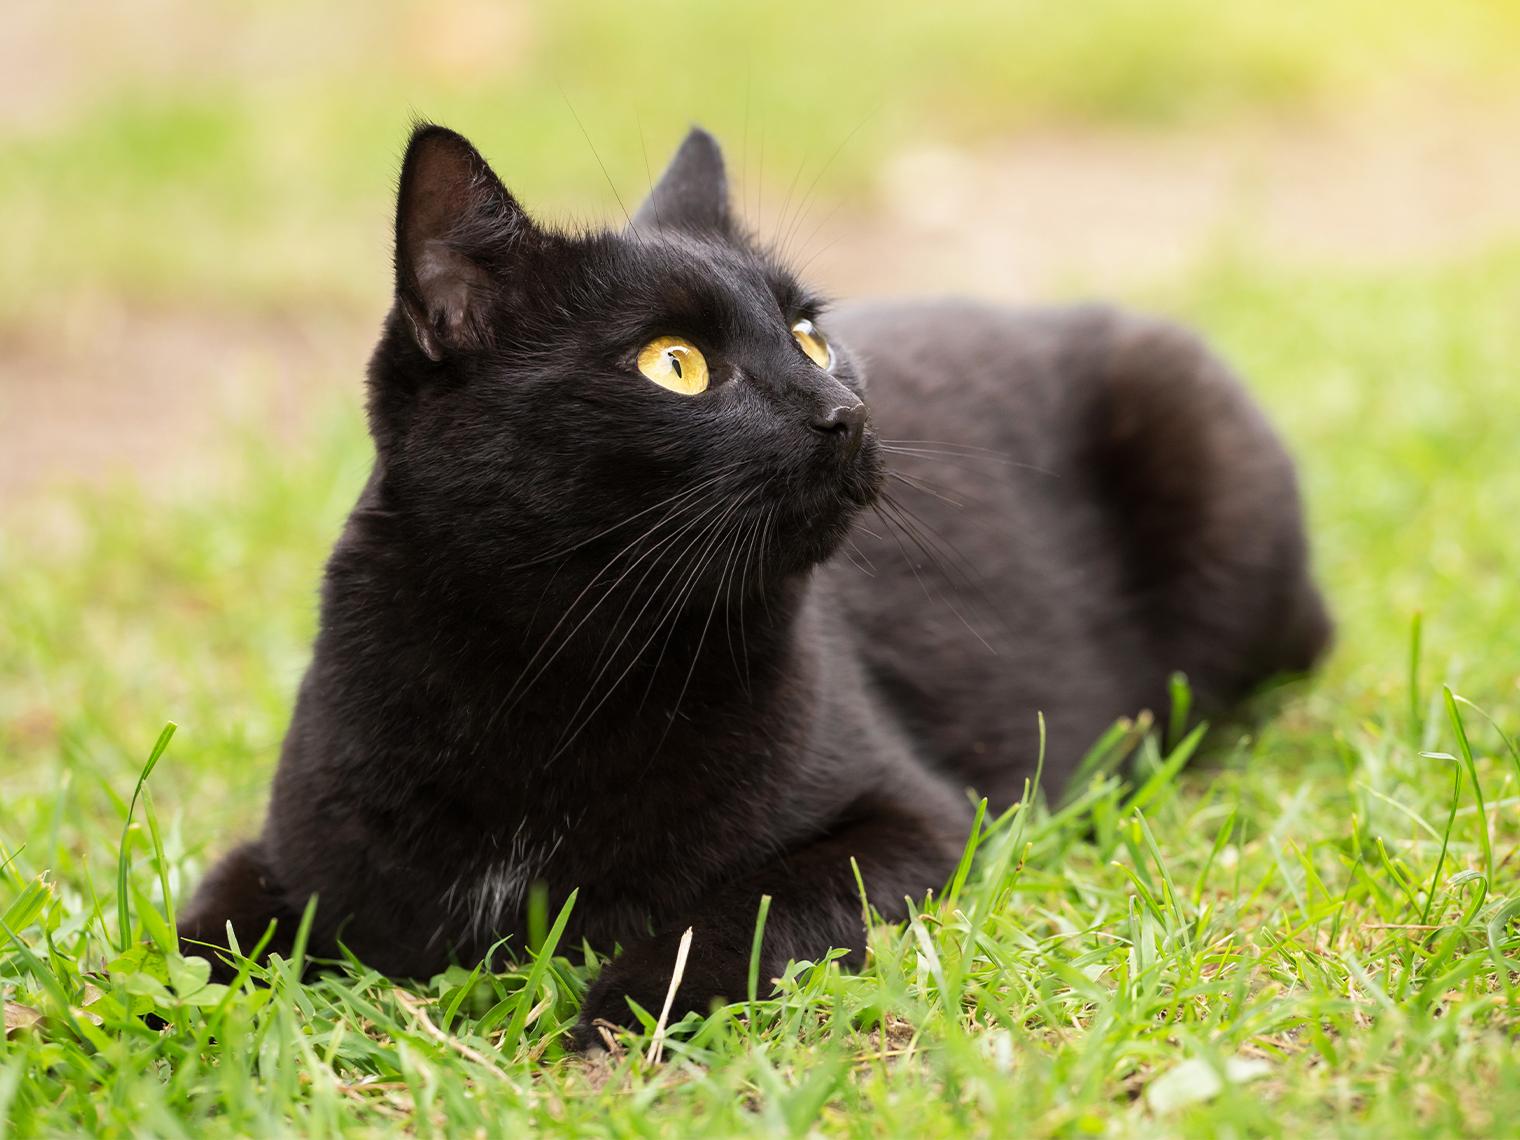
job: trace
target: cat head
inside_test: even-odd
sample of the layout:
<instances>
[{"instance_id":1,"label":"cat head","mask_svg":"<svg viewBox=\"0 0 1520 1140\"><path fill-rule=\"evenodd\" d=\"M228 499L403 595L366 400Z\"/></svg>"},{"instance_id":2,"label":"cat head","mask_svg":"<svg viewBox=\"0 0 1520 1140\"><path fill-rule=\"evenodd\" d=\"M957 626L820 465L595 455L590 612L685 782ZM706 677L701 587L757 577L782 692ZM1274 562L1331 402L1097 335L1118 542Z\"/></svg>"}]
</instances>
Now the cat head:
<instances>
[{"instance_id":1,"label":"cat head","mask_svg":"<svg viewBox=\"0 0 1520 1140\"><path fill-rule=\"evenodd\" d=\"M486 572L571 558L618 570L612 559L690 574L691 582L796 573L824 558L842 541L852 516L875 499L883 476L879 447L868 419L860 373L846 348L831 339L821 301L745 233L730 211L722 154L712 136L693 128L647 200L624 228L585 233L560 232L532 220L467 140L439 126L416 128L403 161L396 222L395 303L370 368L370 420L387 507L425 532L430 543Z\"/></svg>"}]
</instances>

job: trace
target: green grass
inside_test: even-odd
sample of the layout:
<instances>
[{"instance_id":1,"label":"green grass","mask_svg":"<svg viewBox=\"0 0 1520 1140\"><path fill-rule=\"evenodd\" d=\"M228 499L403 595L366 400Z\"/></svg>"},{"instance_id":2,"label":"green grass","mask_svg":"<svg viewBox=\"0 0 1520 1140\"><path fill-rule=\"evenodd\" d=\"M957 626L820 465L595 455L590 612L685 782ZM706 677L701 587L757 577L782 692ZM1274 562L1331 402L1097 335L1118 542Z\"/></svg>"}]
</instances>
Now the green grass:
<instances>
[{"instance_id":1,"label":"green grass","mask_svg":"<svg viewBox=\"0 0 1520 1140\"><path fill-rule=\"evenodd\" d=\"M1520 629L1520 480L1514 477L1513 395L1520 350L1520 252L1504 251L1457 264L1367 275L1281 271L1228 259L1147 300L1201 324L1250 377L1301 456L1323 576L1342 624L1339 651L1318 684L1254 737L1221 739L1215 759L1170 776L1151 747L1132 785L1100 773L1057 810L1037 803L987 825L968 876L904 927L877 926L864 974L806 962L789 970L781 992L686 1024L655 1066L635 1039L624 1057L592 1064L564 1055L563 1040L590 972L585 951L553 940L501 975L460 968L406 990L359 967L302 983L295 963L275 962L258 985L214 986L172 951L173 906L231 837L253 828L311 632L319 563L368 465L356 396L294 455L251 440L235 485L170 505L118 488L81 499L79 525L62 533L18 526L0 540L0 787L0 985L17 1026L0 1050L0 1109L16 1134L221 1135L368 1132L399 1125L430 1136L559 1128L573 1134L1171 1135L1496 1135L1520 1120L1520 753L1520 697L1514 630ZM168 719L180 725L136 797L134 791Z\"/></svg>"},{"instance_id":2,"label":"green grass","mask_svg":"<svg viewBox=\"0 0 1520 1140\"><path fill-rule=\"evenodd\" d=\"M1515 91L1513 60L1520 49L1520 6L1495 0L1321 0L1313 5L1254 0L1004 0L896 7L888 20L867 0L832 3L623 3L618 0L517 6L500 41L471 31L489 5L431 4L428 15L395 0L325 7L187 0L161 8L158 20L217 32L156 39L165 66L140 70L90 21L70 23L65 37L92 61L87 94L35 125L0 123L0 242L12 271L0 278L0 307L47 314L72 289L127 290L137 299L295 308L339 295L370 309L378 298L352 272L377 252L407 121L415 111L448 122L477 139L524 201L562 216L614 210L588 136L628 205L646 183L645 164L665 156L693 117L719 133L733 152L735 172L749 198L782 195L797 173L822 196L860 190L884 155L906 145L1004 138L1024 128L1084 124L1156 127L1346 110L1390 93L1419 105L1443 97L1456 108ZM225 65L207 66L207 41L227 46Z\"/></svg>"}]
</instances>

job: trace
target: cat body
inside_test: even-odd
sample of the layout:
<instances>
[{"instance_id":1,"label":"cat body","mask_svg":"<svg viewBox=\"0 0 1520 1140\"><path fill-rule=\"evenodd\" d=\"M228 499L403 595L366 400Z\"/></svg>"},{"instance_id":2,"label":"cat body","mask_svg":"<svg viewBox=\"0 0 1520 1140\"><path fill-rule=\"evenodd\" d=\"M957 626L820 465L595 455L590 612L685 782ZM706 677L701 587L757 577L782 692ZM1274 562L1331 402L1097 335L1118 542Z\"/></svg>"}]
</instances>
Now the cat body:
<instances>
[{"instance_id":1,"label":"cat body","mask_svg":"<svg viewBox=\"0 0 1520 1140\"><path fill-rule=\"evenodd\" d=\"M1191 335L1165 323L1097 307L1016 311L952 300L823 307L730 219L717 144L694 130L628 231L567 237L533 224L463 138L426 126L414 135L403 170L397 226L397 301L370 366L370 416L378 461L326 569L320 632L285 743L263 832L214 868L180 923L187 945L224 945L229 921L245 951L277 920L272 949L286 949L307 899L316 894L312 949L332 955L340 941L381 971L415 977L523 940L530 889L542 883L553 909L578 890L565 937L621 952L588 993L577 1040L664 998L681 931L695 930L680 1007L744 995L759 897L772 895L761 966L768 980L790 959L863 946L857 867L872 904L889 918L945 881L965 843L974 789L996 809L1014 802L1035 770L1044 715L1046 788L1058 789L1084 751L1117 717L1165 708L1170 674L1186 672L1203 711L1227 713L1268 677L1309 669L1327 645L1330 624L1310 579L1292 463L1237 381Z\"/></svg>"}]
</instances>

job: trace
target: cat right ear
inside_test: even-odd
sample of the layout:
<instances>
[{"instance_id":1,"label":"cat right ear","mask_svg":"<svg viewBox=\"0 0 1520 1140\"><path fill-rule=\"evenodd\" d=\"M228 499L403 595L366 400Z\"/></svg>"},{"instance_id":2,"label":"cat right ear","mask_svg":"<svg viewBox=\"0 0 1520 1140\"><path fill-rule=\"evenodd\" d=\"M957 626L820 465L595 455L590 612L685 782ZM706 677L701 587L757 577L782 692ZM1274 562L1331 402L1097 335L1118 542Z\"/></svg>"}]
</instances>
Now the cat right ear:
<instances>
[{"instance_id":1,"label":"cat right ear","mask_svg":"<svg viewBox=\"0 0 1520 1140\"><path fill-rule=\"evenodd\" d=\"M729 235L734 232L724 160L717 140L702 128L693 126L690 130L647 199L630 220L630 228L635 231L665 228Z\"/></svg>"},{"instance_id":2,"label":"cat right ear","mask_svg":"<svg viewBox=\"0 0 1520 1140\"><path fill-rule=\"evenodd\" d=\"M397 204L395 264L397 297L420 349L435 362L449 353L487 347L491 338L490 310L496 294L494 268L503 247L532 229L532 223L474 147L462 135L438 126L424 123L413 131L403 163Z\"/></svg>"}]
</instances>

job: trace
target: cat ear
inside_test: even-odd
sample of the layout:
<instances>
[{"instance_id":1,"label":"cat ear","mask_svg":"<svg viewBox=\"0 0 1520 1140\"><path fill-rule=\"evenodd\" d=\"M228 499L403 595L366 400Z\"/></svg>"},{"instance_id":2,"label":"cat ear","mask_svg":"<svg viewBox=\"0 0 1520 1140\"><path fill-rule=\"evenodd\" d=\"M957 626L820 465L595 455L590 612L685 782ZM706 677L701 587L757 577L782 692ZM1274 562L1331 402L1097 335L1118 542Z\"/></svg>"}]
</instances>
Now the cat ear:
<instances>
[{"instance_id":1,"label":"cat ear","mask_svg":"<svg viewBox=\"0 0 1520 1140\"><path fill-rule=\"evenodd\" d=\"M682 229L728 235L732 230L726 175L722 153L716 139L699 127L692 127L649 197L634 215L630 225L635 231L661 228Z\"/></svg>"},{"instance_id":2,"label":"cat ear","mask_svg":"<svg viewBox=\"0 0 1520 1140\"><path fill-rule=\"evenodd\" d=\"M532 223L473 146L464 137L439 126L424 124L414 130L403 161L396 217L396 294L419 346L430 359L438 361L448 352L483 347L490 341L490 307L495 291L491 265L503 246L532 228Z\"/></svg>"}]
</instances>

